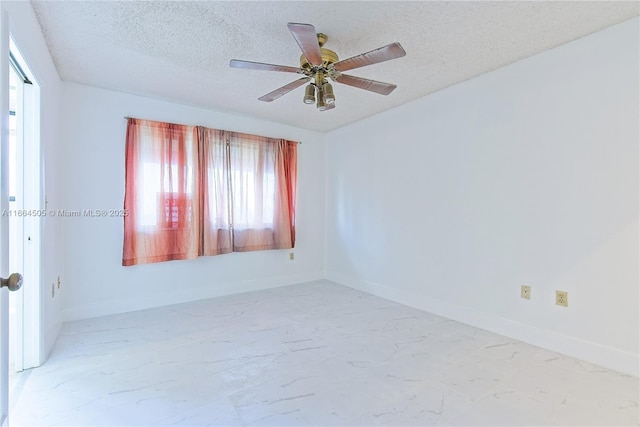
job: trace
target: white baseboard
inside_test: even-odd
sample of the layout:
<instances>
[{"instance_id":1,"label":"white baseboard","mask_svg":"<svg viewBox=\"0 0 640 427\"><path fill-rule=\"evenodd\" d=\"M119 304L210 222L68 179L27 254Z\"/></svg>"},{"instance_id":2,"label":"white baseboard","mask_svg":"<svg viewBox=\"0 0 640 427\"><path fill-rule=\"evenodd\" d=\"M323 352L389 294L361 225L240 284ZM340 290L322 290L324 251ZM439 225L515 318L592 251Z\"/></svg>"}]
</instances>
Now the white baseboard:
<instances>
[{"instance_id":1,"label":"white baseboard","mask_svg":"<svg viewBox=\"0 0 640 427\"><path fill-rule=\"evenodd\" d=\"M378 284L360 280L332 271L327 271L325 278L336 283L380 297L486 330L589 362L604 367L637 377L640 373L640 358L638 354L631 353L574 337L543 329L461 306L444 302L412 292L393 288Z\"/></svg>"},{"instance_id":2,"label":"white baseboard","mask_svg":"<svg viewBox=\"0 0 640 427\"><path fill-rule=\"evenodd\" d=\"M43 338L40 344L40 350L36 366L32 367L37 367L43 365L48 358L51 352L59 334L62 326L62 321L59 320L51 323L46 326Z\"/></svg>"},{"instance_id":3,"label":"white baseboard","mask_svg":"<svg viewBox=\"0 0 640 427\"><path fill-rule=\"evenodd\" d=\"M205 286L196 287L187 291L183 289L162 293L155 293L144 299L129 299L125 298L109 300L81 306L62 309L62 320L66 322L129 312L170 305L247 292L274 288L323 279L325 275L321 272L271 277L255 280Z\"/></svg>"}]
</instances>

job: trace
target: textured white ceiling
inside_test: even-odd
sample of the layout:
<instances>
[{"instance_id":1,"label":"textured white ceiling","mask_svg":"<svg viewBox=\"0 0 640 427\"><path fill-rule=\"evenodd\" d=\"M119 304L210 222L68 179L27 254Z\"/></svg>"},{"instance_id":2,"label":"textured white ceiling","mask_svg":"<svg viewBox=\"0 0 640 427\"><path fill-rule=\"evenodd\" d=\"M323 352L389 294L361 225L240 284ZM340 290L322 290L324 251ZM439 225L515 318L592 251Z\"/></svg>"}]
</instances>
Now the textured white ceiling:
<instances>
[{"instance_id":1,"label":"textured white ceiling","mask_svg":"<svg viewBox=\"0 0 640 427\"><path fill-rule=\"evenodd\" d=\"M497 1L493 2L301 1L294 2L248 1L169 2L149 1L31 1L59 73L63 80L261 118L318 131L328 131L388 109L639 15L639 2L552 2ZM258 97L298 78L296 74L235 69L228 68L232 58L299 67L300 50L286 26L287 22L309 23L330 37L325 47L335 50L342 59L397 41L404 46L408 56L387 62L353 70L349 74L397 84L398 88L388 97L335 83L336 109L323 112L302 102L304 86L271 103L257 101Z\"/></svg>"}]
</instances>

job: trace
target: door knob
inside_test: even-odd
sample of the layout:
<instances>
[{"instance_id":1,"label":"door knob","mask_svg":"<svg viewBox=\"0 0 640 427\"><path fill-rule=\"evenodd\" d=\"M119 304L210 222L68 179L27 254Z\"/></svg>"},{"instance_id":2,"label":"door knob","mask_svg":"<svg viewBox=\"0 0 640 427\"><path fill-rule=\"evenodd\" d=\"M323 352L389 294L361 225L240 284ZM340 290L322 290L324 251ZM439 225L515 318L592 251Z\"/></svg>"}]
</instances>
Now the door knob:
<instances>
[{"instance_id":1,"label":"door knob","mask_svg":"<svg viewBox=\"0 0 640 427\"><path fill-rule=\"evenodd\" d=\"M15 291L21 288L23 280L22 274L17 273L13 273L7 278L0 278L0 288L5 286L11 291Z\"/></svg>"}]
</instances>

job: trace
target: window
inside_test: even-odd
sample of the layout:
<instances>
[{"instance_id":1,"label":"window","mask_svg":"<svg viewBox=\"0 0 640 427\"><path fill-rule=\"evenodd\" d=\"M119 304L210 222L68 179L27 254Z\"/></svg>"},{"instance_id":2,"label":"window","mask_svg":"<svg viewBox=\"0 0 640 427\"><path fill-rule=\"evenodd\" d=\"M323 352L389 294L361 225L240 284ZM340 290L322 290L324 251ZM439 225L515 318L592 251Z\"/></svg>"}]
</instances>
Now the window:
<instances>
[{"instance_id":1,"label":"window","mask_svg":"<svg viewBox=\"0 0 640 427\"><path fill-rule=\"evenodd\" d=\"M127 133L126 185L125 206L129 213L125 220L125 235L123 265L191 258L203 255L215 255L237 251L245 251L293 248L295 241L295 199L297 143L283 140L199 127L176 125L129 118Z\"/></svg>"}]
</instances>

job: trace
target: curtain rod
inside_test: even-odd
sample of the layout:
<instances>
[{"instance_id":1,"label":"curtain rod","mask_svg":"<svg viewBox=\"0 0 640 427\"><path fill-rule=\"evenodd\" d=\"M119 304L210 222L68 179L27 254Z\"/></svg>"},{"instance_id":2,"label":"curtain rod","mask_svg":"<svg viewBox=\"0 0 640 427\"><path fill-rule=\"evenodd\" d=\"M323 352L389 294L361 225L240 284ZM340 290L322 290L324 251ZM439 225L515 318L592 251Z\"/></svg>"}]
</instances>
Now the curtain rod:
<instances>
[{"instance_id":1,"label":"curtain rod","mask_svg":"<svg viewBox=\"0 0 640 427\"><path fill-rule=\"evenodd\" d=\"M124 119L127 120L133 117L125 116L124 115ZM293 141L296 142L298 144L302 144L302 141Z\"/></svg>"}]
</instances>

